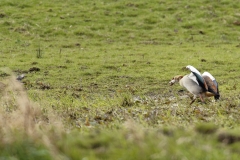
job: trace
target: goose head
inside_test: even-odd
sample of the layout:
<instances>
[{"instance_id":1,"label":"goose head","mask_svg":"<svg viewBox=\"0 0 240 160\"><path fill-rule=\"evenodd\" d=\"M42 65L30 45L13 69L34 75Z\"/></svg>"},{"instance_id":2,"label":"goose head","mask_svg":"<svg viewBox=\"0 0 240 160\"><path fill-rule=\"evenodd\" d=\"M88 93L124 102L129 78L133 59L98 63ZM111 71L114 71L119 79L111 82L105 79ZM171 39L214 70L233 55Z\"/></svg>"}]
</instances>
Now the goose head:
<instances>
[{"instance_id":1,"label":"goose head","mask_svg":"<svg viewBox=\"0 0 240 160\"><path fill-rule=\"evenodd\" d=\"M177 82L178 82L184 77L181 75L177 75L176 77L175 75L169 83L170 85L171 86Z\"/></svg>"}]
</instances>

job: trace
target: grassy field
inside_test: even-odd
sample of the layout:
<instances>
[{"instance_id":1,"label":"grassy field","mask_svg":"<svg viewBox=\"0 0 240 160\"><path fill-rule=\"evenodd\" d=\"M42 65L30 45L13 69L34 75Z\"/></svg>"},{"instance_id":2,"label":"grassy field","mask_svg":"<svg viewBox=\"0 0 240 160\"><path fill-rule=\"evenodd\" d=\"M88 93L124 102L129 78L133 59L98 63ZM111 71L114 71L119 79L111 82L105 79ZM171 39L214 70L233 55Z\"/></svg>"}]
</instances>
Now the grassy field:
<instances>
[{"instance_id":1,"label":"grassy field","mask_svg":"<svg viewBox=\"0 0 240 160\"><path fill-rule=\"evenodd\" d=\"M0 82L0 159L20 159L24 160L51 159L79 159L86 160L109 159L129 160L144 159L154 160L163 159L239 159L240 154L240 102L239 98L240 58L239 50L240 31L240 3L228 0L210 1L195 0L191 2L184 0L180 1L168 0L137 1L117 0L55 0L51 1L43 0L1 0L0 5L0 57L1 63ZM168 83L175 75L190 73L183 68L188 65L193 65L201 72L208 71L218 80L221 97L216 103L211 97L204 104L197 102L190 106L190 99L187 92L177 84L170 87ZM20 83L16 81L16 76L22 74L27 75Z\"/></svg>"}]
</instances>

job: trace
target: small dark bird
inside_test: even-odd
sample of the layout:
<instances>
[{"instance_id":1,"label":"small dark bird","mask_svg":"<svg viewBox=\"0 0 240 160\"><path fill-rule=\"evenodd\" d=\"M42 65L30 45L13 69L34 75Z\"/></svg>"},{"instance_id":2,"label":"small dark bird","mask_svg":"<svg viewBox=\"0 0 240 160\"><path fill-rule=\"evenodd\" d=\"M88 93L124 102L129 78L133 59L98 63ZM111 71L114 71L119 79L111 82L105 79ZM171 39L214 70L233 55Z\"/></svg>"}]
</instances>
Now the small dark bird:
<instances>
[{"instance_id":1,"label":"small dark bird","mask_svg":"<svg viewBox=\"0 0 240 160\"><path fill-rule=\"evenodd\" d=\"M19 81L22 81L20 80L24 79L25 75L23 74L20 75L16 77L18 78L15 78Z\"/></svg>"}]
</instances>

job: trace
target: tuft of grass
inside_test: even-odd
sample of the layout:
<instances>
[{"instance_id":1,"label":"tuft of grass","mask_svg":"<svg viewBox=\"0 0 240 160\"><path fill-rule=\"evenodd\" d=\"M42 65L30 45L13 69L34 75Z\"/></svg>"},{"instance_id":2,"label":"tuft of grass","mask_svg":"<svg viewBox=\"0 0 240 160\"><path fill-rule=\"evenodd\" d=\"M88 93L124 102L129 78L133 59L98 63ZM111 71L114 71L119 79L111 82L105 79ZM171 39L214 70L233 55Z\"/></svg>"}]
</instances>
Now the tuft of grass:
<instances>
[{"instance_id":1,"label":"tuft of grass","mask_svg":"<svg viewBox=\"0 0 240 160\"><path fill-rule=\"evenodd\" d=\"M212 124L198 124L196 127L196 131L203 134L212 134L216 132L218 128L216 125Z\"/></svg>"},{"instance_id":2,"label":"tuft of grass","mask_svg":"<svg viewBox=\"0 0 240 160\"><path fill-rule=\"evenodd\" d=\"M219 142L221 142L225 144L229 144L227 145L231 144L236 143L240 141L240 137L236 130L234 132L234 130L232 131L223 131L218 134L218 138L217 138Z\"/></svg>"}]
</instances>

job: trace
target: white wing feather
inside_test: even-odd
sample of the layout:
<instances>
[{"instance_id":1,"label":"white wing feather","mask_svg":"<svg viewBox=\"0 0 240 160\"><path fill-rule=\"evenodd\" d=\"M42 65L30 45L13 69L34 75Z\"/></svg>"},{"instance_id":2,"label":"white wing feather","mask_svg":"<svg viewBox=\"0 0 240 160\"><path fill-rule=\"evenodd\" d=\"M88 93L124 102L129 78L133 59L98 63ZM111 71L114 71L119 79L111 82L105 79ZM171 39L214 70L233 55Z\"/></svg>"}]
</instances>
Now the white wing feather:
<instances>
[{"instance_id":1,"label":"white wing feather","mask_svg":"<svg viewBox=\"0 0 240 160\"><path fill-rule=\"evenodd\" d=\"M199 85L199 84L196 77L193 73L190 73L188 76L188 77Z\"/></svg>"},{"instance_id":2,"label":"white wing feather","mask_svg":"<svg viewBox=\"0 0 240 160\"><path fill-rule=\"evenodd\" d=\"M213 82L215 79L209 72L205 72L201 75L204 76L208 76Z\"/></svg>"},{"instance_id":3,"label":"white wing feather","mask_svg":"<svg viewBox=\"0 0 240 160\"><path fill-rule=\"evenodd\" d=\"M190 65L186 66L186 68L190 70L192 72L194 72L200 75L201 77L201 73L194 67Z\"/></svg>"}]
</instances>

